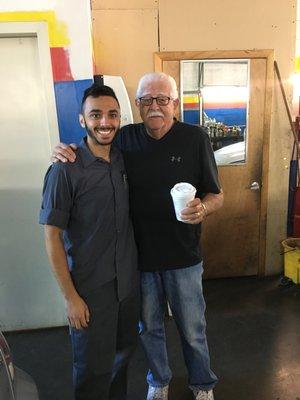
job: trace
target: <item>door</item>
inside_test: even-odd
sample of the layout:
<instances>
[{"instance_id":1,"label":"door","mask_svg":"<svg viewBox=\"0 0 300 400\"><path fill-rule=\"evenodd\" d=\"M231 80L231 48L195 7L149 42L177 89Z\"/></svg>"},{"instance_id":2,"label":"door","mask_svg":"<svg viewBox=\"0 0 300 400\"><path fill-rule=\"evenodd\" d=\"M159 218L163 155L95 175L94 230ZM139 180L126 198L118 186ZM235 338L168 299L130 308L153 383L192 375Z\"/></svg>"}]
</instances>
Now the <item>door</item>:
<instances>
[{"instance_id":1,"label":"door","mask_svg":"<svg viewBox=\"0 0 300 400\"><path fill-rule=\"evenodd\" d=\"M28 329L63 324L65 320L64 313L64 305L56 284L52 276L44 248L43 231L38 222L38 214L40 206L43 177L50 163L50 141L48 129L48 117L38 49L37 37L0 37L0 83L1 91L0 114L0 231L0 252L1 256L0 271L0 324L2 330Z\"/></svg>"},{"instance_id":2,"label":"door","mask_svg":"<svg viewBox=\"0 0 300 400\"><path fill-rule=\"evenodd\" d=\"M249 85L250 89L249 94L248 122L246 140L246 155L244 163L223 165L218 165L219 175L225 198L224 206L213 216L207 219L203 225L202 242L204 254L206 277L229 277L234 276L257 275L259 266L260 236L259 238L260 222L262 174L263 139L264 129L264 115L266 88L266 59L252 59L250 63Z\"/></svg>"},{"instance_id":3,"label":"door","mask_svg":"<svg viewBox=\"0 0 300 400\"><path fill-rule=\"evenodd\" d=\"M209 52L157 53L155 59L156 70L161 70L174 76L180 87L180 80L184 79L180 73L180 60L214 59L243 58L249 60L249 95L245 161L242 163L222 165L218 166L220 179L224 194L225 200L223 208L208 218L203 224L202 239L205 267L205 278L211 278L255 275L263 273L264 267L264 260L266 217L267 177L266 166L268 162L268 149L270 110L271 97L270 70L272 51L264 53L255 52L251 57L251 52ZM181 109L177 114L181 116L185 110Z\"/></svg>"}]
</instances>

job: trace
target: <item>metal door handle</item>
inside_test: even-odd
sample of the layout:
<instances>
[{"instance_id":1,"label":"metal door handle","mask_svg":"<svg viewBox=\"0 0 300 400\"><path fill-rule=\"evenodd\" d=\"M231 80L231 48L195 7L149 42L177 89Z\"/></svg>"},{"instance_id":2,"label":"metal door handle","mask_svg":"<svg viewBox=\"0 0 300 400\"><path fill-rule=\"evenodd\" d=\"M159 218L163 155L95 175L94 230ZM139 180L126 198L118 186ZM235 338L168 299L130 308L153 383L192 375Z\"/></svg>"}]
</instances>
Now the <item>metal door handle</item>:
<instances>
[{"instance_id":1,"label":"metal door handle","mask_svg":"<svg viewBox=\"0 0 300 400\"><path fill-rule=\"evenodd\" d=\"M253 182L248 186L247 185L246 189L255 190L260 190L260 186L258 182L255 181Z\"/></svg>"}]
</instances>

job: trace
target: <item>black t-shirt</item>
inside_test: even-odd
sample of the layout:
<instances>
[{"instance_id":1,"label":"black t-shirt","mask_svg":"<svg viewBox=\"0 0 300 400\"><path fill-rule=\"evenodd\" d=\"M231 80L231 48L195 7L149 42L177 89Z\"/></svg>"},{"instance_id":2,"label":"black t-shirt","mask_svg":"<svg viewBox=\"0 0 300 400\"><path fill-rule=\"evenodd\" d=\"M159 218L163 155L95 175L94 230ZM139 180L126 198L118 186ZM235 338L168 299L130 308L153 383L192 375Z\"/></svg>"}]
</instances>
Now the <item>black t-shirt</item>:
<instances>
[{"instance_id":1,"label":"black t-shirt","mask_svg":"<svg viewBox=\"0 0 300 400\"><path fill-rule=\"evenodd\" d=\"M143 124L134 124L123 127L115 140L115 144L122 150L129 182L131 211L139 254L139 266L142 271L160 271L188 267L196 264L202 260L199 244L201 225L193 225L179 222L176 218L170 191L177 182L188 182L197 188L197 196L201 197L206 193L220 193L220 186L218 180L217 169L208 135L204 130L198 127L176 121L171 129L159 141L148 135Z\"/></svg>"}]
</instances>

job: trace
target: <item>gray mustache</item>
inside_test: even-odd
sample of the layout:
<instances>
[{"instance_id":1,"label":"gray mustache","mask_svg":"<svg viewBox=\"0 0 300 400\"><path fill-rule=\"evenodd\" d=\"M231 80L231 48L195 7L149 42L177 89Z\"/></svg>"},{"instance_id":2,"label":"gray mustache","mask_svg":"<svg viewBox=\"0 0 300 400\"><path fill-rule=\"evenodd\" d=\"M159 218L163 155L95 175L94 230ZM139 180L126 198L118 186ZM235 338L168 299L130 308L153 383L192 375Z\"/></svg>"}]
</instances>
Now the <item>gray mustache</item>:
<instances>
[{"instance_id":1,"label":"gray mustache","mask_svg":"<svg viewBox=\"0 0 300 400\"><path fill-rule=\"evenodd\" d=\"M162 113L158 112L149 112L148 115L148 117L163 117L164 115Z\"/></svg>"}]
</instances>

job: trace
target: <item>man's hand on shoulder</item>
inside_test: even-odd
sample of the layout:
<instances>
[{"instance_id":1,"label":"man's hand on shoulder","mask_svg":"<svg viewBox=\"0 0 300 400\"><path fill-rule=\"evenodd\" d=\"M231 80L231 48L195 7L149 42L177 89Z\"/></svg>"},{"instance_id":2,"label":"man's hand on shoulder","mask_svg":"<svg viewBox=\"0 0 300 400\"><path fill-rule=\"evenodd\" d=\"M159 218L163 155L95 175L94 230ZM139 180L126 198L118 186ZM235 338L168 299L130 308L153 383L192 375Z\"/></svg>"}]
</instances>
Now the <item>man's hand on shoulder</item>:
<instances>
[{"instance_id":1,"label":"man's hand on shoulder","mask_svg":"<svg viewBox=\"0 0 300 400\"><path fill-rule=\"evenodd\" d=\"M54 163L61 162L74 162L76 158L76 155L75 150L77 149L77 145L73 143L69 145L62 143L58 143L53 150L51 157L51 161Z\"/></svg>"}]
</instances>

